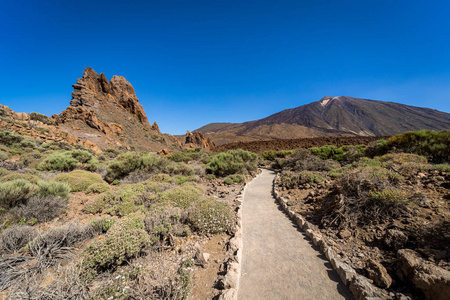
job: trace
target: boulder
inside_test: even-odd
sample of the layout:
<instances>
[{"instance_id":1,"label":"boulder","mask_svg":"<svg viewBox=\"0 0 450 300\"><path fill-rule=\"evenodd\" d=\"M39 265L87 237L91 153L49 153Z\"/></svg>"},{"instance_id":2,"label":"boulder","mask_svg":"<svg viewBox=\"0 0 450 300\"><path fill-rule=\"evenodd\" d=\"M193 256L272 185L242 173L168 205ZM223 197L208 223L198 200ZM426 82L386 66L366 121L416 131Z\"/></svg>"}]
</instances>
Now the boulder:
<instances>
[{"instance_id":1,"label":"boulder","mask_svg":"<svg viewBox=\"0 0 450 300\"><path fill-rule=\"evenodd\" d=\"M397 252L397 256L399 260L398 272L399 277L408 282L412 283L412 285L423 293L426 299L433 300L447 300L450 294L450 271L444 269L422 259L418 253L409 249L402 249Z\"/></svg>"}]
</instances>

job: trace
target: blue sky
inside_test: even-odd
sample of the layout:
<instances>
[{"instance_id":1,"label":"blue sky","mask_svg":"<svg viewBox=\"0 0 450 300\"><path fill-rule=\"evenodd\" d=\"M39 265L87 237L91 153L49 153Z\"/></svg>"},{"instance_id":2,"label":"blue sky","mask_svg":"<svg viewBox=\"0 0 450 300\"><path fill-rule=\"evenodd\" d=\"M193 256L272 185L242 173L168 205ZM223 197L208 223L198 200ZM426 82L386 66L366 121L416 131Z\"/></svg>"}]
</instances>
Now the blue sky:
<instances>
[{"instance_id":1,"label":"blue sky","mask_svg":"<svg viewBox=\"0 0 450 300\"><path fill-rule=\"evenodd\" d=\"M338 96L343 95L396 102L450 112L450 23L448 16L450 1L404 1L388 0L366 1L317 0L303 1L239 1L227 0L171 1L94 1L51 1L1 0L0 5L0 103L21 112L59 113L67 107L71 98L72 86L88 66L110 78L114 75L122 75L133 85L150 121L157 121L163 133L182 134L211 122L240 122L262 118L278 111L316 101L327 95Z\"/></svg>"}]
</instances>

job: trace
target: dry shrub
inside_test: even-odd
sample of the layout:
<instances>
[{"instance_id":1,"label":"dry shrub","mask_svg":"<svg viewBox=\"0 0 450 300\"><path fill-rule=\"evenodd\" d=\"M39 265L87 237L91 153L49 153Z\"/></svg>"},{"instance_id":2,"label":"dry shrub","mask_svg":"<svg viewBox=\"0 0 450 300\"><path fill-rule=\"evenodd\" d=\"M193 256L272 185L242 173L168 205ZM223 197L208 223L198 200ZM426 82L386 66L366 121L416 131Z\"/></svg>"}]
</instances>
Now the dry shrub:
<instances>
[{"instance_id":1,"label":"dry shrub","mask_svg":"<svg viewBox=\"0 0 450 300\"><path fill-rule=\"evenodd\" d=\"M92 225L90 224L86 225L82 225L74 223L70 223L62 227L52 229L34 239L29 248L30 252L37 260L41 270L49 266L54 264L57 259L62 259L70 257L70 252L76 243L90 239L94 237L96 233Z\"/></svg>"},{"instance_id":2,"label":"dry shrub","mask_svg":"<svg viewBox=\"0 0 450 300\"><path fill-rule=\"evenodd\" d=\"M288 156L284 159L277 159L277 164L284 170L291 170L300 172L304 170L313 171L317 171L330 170L339 166L339 163L331 160L324 160L317 156L313 154L308 150L304 149L298 149L292 154Z\"/></svg>"},{"instance_id":3,"label":"dry shrub","mask_svg":"<svg viewBox=\"0 0 450 300\"><path fill-rule=\"evenodd\" d=\"M20 226L12 226L4 231L0 234L1 248L2 252L13 252L17 251L26 245L35 238L39 234L35 228L25 225Z\"/></svg>"},{"instance_id":4,"label":"dry shrub","mask_svg":"<svg viewBox=\"0 0 450 300\"><path fill-rule=\"evenodd\" d=\"M188 260L179 265L175 258L170 259L161 252L157 251L152 251L144 258L139 258L130 265L136 269L146 265L152 267L138 272L133 280L127 283L130 287L128 295L131 299L165 299L179 300L186 299L190 292L189 284L191 278L190 273L192 269L188 264L193 260Z\"/></svg>"},{"instance_id":5,"label":"dry shrub","mask_svg":"<svg viewBox=\"0 0 450 300\"><path fill-rule=\"evenodd\" d=\"M66 210L67 206L67 200L62 198L58 196L49 195L44 197L40 196L34 196L28 199L27 203L11 209L9 212L19 218L24 218L27 220L36 220L39 222L46 222L51 220L59 216Z\"/></svg>"},{"instance_id":6,"label":"dry shrub","mask_svg":"<svg viewBox=\"0 0 450 300\"><path fill-rule=\"evenodd\" d=\"M355 171L347 171L334 183L332 197L332 203L326 202L325 210L329 210L328 216L325 211L326 216L322 222L327 225L336 225L340 227L352 227L376 223L382 221L387 221L389 218L402 216L407 210L406 201L408 197L407 193L396 187L399 177L392 174L387 169L375 169L366 167L358 169Z\"/></svg>"},{"instance_id":7,"label":"dry shrub","mask_svg":"<svg viewBox=\"0 0 450 300\"><path fill-rule=\"evenodd\" d=\"M10 287L8 291L10 295L9 299L51 300L70 299L89 299L89 291L87 286L80 279L80 270L71 264L70 265L63 267L59 265L54 272L53 276L54 280L50 285L43 285L44 281L49 274L47 272L41 275L31 272L26 273L21 277L20 281L16 282Z\"/></svg>"}]
</instances>

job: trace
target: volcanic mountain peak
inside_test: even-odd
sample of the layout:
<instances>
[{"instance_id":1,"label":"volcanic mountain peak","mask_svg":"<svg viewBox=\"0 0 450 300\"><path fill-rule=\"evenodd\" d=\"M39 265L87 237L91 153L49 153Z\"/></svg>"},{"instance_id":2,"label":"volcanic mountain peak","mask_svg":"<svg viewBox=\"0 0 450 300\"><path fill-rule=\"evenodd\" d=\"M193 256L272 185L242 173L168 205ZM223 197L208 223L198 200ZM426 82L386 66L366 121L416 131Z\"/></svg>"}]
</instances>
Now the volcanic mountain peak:
<instances>
[{"instance_id":1,"label":"volcanic mountain peak","mask_svg":"<svg viewBox=\"0 0 450 300\"><path fill-rule=\"evenodd\" d=\"M279 139L291 139L307 137L342 136L389 136L404 132L423 129L442 130L450 128L450 114L426 108L415 107L391 102L363 99L346 96L326 96L318 101L294 108L284 110L259 120L230 125L226 124L203 126L198 130L208 135L218 145L231 142Z\"/></svg>"}]
</instances>

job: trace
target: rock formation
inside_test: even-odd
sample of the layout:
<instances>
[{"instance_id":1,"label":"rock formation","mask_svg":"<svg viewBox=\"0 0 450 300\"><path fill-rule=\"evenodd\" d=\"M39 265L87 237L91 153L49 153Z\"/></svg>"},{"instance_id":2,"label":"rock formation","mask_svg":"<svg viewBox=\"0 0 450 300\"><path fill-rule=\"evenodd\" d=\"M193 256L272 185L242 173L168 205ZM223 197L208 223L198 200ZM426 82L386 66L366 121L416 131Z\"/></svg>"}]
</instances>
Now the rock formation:
<instances>
[{"instance_id":1,"label":"rock formation","mask_svg":"<svg viewBox=\"0 0 450 300\"><path fill-rule=\"evenodd\" d=\"M53 123L83 141L90 141L104 148L119 146L141 150L158 150L169 147L181 147L180 143L170 135L161 133L157 124L150 125L145 112L136 95L133 87L124 77L114 75L109 82L104 73L98 74L91 68L86 68L82 76L73 86L72 98L69 107L60 114L53 116Z\"/></svg>"},{"instance_id":2,"label":"rock formation","mask_svg":"<svg viewBox=\"0 0 450 300\"><path fill-rule=\"evenodd\" d=\"M212 149L215 145L213 141L211 139L206 137L203 133L197 132L193 132L187 131L185 139L185 146L189 148L201 148Z\"/></svg>"}]
</instances>

